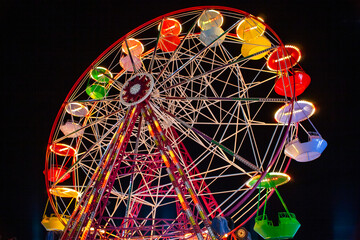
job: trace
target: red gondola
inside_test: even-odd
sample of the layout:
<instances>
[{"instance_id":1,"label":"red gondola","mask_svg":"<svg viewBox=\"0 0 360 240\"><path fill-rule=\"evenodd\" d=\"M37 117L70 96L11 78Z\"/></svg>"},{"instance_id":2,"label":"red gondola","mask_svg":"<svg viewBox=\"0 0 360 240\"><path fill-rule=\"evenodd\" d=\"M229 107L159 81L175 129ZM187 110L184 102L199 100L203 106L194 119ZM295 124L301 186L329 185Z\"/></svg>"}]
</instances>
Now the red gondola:
<instances>
[{"instance_id":1,"label":"red gondola","mask_svg":"<svg viewBox=\"0 0 360 240\"><path fill-rule=\"evenodd\" d=\"M160 37L159 41L159 45L157 46L164 52L173 52L177 48L181 41L179 37L174 35L170 35L172 36L164 36Z\"/></svg>"},{"instance_id":2,"label":"red gondola","mask_svg":"<svg viewBox=\"0 0 360 240\"><path fill-rule=\"evenodd\" d=\"M55 166L53 166L47 170L48 180L52 182L56 182L61 176L61 180L60 178L59 183L63 182L68 179L70 178L70 173L66 173L67 169L63 167Z\"/></svg>"},{"instance_id":3,"label":"red gondola","mask_svg":"<svg viewBox=\"0 0 360 240\"><path fill-rule=\"evenodd\" d=\"M298 96L304 92L305 90L309 85L311 81L311 79L309 75L302 71L295 71L295 73L290 75L281 75L277 78L274 89L276 93L280 95L289 97L293 97L294 87L294 83L295 85L295 96Z\"/></svg>"}]
</instances>

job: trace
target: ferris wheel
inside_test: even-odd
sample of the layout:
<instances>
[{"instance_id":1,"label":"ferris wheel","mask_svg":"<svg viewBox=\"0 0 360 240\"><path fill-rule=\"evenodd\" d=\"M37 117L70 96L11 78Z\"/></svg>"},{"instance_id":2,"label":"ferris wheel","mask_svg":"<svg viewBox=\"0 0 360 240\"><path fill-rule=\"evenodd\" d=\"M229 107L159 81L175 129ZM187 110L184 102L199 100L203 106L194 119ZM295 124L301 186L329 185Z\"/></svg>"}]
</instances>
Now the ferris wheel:
<instances>
[{"instance_id":1,"label":"ferris wheel","mask_svg":"<svg viewBox=\"0 0 360 240\"><path fill-rule=\"evenodd\" d=\"M226 233L215 226L216 219L226 220L228 225L234 224L236 230L255 215L259 207L269 197L268 190L289 181L289 176L285 174L291 158L302 162L316 159L326 147L326 143L309 119L316 109L312 103L296 99L310 84L310 78L298 64L301 58L300 50L294 46L284 45L274 31L261 19L236 9L217 7L195 7L166 14L145 23L122 37L101 54L83 73L70 91L57 116L50 135L44 170L49 201L55 214L53 230L63 230L62 239L217 239ZM235 233L229 229L226 235Z\"/></svg>"}]
</instances>

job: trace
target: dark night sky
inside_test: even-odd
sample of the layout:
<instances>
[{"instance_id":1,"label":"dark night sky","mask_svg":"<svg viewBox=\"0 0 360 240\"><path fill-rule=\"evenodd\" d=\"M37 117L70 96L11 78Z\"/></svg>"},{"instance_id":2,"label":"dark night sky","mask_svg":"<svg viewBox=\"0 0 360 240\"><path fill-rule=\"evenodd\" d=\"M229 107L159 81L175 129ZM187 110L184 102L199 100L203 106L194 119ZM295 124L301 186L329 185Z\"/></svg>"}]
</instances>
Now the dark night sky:
<instances>
[{"instance_id":1,"label":"dark night sky","mask_svg":"<svg viewBox=\"0 0 360 240\"><path fill-rule=\"evenodd\" d=\"M328 147L318 160L305 164L295 162L291 164L289 172L293 180L284 191L283 196L290 210L294 212L302 225L295 239L334 239L338 240L359 239L360 219L360 189L358 173L360 166L357 152L360 143L359 138L358 112L357 102L359 95L359 69L360 3L356 1L257 1L238 0L234 1L149 1L139 0L135 1L85 1L81 2L69 1L0 1L1 33L2 42L0 46L1 66L2 112L1 165L0 182L1 186L0 231L4 240L16 235L19 239L44 239L45 231L40 223L46 200L46 193L43 174L46 147L51 128L57 112L70 89L80 75L96 57L120 37L146 21L171 11L193 6L208 5L223 5L243 10L257 16L262 16L286 44L294 44L301 48L303 55L301 65L312 78L311 84L301 98L313 101L317 108L317 113L311 119L328 143Z\"/></svg>"}]
</instances>

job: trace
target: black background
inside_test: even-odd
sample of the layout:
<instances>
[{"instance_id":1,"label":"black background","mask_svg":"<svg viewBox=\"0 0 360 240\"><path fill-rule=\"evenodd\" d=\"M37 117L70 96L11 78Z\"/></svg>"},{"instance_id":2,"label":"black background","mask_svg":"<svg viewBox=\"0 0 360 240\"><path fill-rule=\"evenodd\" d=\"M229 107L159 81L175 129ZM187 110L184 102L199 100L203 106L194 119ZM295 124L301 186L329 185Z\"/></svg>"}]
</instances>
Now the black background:
<instances>
[{"instance_id":1,"label":"black background","mask_svg":"<svg viewBox=\"0 0 360 240\"><path fill-rule=\"evenodd\" d=\"M302 225L294 239L334 239L338 240L359 239L360 224L359 145L359 109L358 102L360 95L359 78L360 1L247 1L243 0L219 1L159 1L129 1L0 1L1 31L1 76L1 142L0 189L1 193L0 218L0 233L4 240L15 236L19 239L45 239L45 229L40 224L46 201L46 193L43 174L46 147L51 128L57 112L70 89L77 79L92 61L121 36L143 23L168 12L188 7L204 5L221 5L236 8L264 18L267 24L273 28L285 44L292 44L300 47L303 55L301 65L312 78L312 82L301 98L312 101L318 110L311 120L328 143L328 147L320 158L315 161L303 164L292 162L289 171L293 181L283 188L282 195L291 211L295 213Z\"/></svg>"}]
</instances>

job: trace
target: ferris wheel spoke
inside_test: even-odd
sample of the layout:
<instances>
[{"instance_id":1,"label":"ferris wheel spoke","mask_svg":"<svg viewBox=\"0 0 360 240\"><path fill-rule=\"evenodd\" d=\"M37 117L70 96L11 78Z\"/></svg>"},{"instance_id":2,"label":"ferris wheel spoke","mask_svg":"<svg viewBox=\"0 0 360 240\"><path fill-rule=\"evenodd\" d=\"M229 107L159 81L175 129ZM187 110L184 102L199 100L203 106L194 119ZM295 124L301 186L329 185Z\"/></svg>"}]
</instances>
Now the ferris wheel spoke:
<instances>
[{"instance_id":1,"label":"ferris wheel spoke","mask_svg":"<svg viewBox=\"0 0 360 240\"><path fill-rule=\"evenodd\" d=\"M96 118L94 122L93 120L91 123L81 127L73 132L69 133L69 134L55 140L54 143L57 143L62 141L68 137L69 135L86 130L88 128L90 128L97 124L98 124L104 121L104 119L107 119L120 113L124 113L125 111L122 109L118 109L120 110L116 110L108 114L101 117ZM113 124L109 130L109 131L113 130L116 124ZM104 139L106 135L106 133L103 138ZM121 122L122 120L118 121Z\"/></svg>"},{"instance_id":2,"label":"ferris wheel spoke","mask_svg":"<svg viewBox=\"0 0 360 240\"><path fill-rule=\"evenodd\" d=\"M262 163L265 161L261 161L261 158L257 143L253 132L252 129L251 125L250 124L248 128L247 126L247 135L250 141L251 148L253 153L253 156L257 166L263 171L264 170L263 167L264 167Z\"/></svg>"},{"instance_id":3,"label":"ferris wheel spoke","mask_svg":"<svg viewBox=\"0 0 360 240\"><path fill-rule=\"evenodd\" d=\"M243 197L249 190L249 189L244 188L245 184L245 183L242 185L233 192L220 204L218 208L221 209L221 210L223 214ZM236 195L239 191L240 192L242 193L240 195L236 197Z\"/></svg>"},{"instance_id":4,"label":"ferris wheel spoke","mask_svg":"<svg viewBox=\"0 0 360 240\"><path fill-rule=\"evenodd\" d=\"M252 97L248 98L242 97L205 97L207 96L201 97L189 97L165 96L163 97L156 97L153 99L162 100L168 100L187 101L227 101L254 102L275 102L284 103L289 102L289 100L282 98L266 98Z\"/></svg>"},{"instance_id":5,"label":"ferris wheel spoke","mask_svg":"<svg viewBox=\"0 0 360 240\"><path fill-rule=\"evenodd\" d=\"M129 197L128 198L128 202L126 206L125 214L125 218L129 216L129 210L131 202L131 199L133 191L134 177L135 173L131 173L130 179L129 182L128 193ZM143 117L139 116L138 130L136 139L135 148L133 151L135 155L138 154L139 147L140 133L141 132L140 129L142 125L142 118ZM131 165L132 168L135 167L136 162L134 160ZM137 159L136 158L136 156L134 156L133 160ZM120 185L122 184L120 183L119 183ZM139 172L141 172L140 170Z\"/></svg>"},{"instance_id":6,"label":"ferris wheel spoke","mask_svg":"<svg viewBox=\"0 0 360 240\"><path fill-rule=\"evenodd\" d=\"M67 176L65 175L68 174L72 173L75 169L76 168L80 166L86 167L89 171L90 170L94 168L88 166L88 164L83 164L84 160L86 157L91 156L91 151L95 151L94 150L98 145L97 143L92 145L85 151L87 152L83 153L79 156L82 156L76 160L69 169L67 169L63 176ZM114 124L108 133L103 135L100 141L101 141L107 137L108 135L108 134L112 133L112 130L114 130L120 125L121 119L118 124ZM62 177L59 177L58 180L53 183L54 186L58 184L62 179ZM87 176L89 176L88 171L85 171L86 174L87 172ZM84 185L85 183L87 181L84 181ZM95 161L90 161L93 162Z\"/></svg>"},{"instance_id":7,"label":"ferris wheel spoke","mask_svg":"<svg viewBox=\"0 0 360 240\"><path fill-rule=\"evenodd\" d=\"M105 99L90 99L82 100L78 100L75 102L81 103L85 103L90 105L96 103L103 103L114 102L118 102L121 100L117 100L110 98L105 98L107 99L103 98Z\"/></svg>"},{"instance_id":8,"label":"ferris wheel spoke","mask_svg":"<svg viewBox=\"0 0 360 240\"><path fill-rule=\"evenodd\" d=\"M165 70L173 59L177 54L178 52L182 47L185 42L194 30L196 25L197 21L194 21L192 25L184 36L180 43L175 50L166 63L163 68L158 75L156 79L157 81L161 78L164 73ZM198 16L199 19L202 14L202 13Z\"/></svg>"},{"instance_id":9,"label":"ferris wheel spoke","mask_svg":"<svg viewBox=\"0 0 360 240\"><path fill-rule=\"evenodd\" d=\"M155 46L153 52L153 54L151 56L151 60L149 66L148 72L151 74L153 70L153 65L155 57L157 51L160 38L161 34L161 31L159 31L159 32L156 39ZM162 30L164 19L163 17L159 26L160 30L161 28Z\"/></svg>"},{"instance_id":10,"label":"ferris wheel spoke","mask_svg":"<svg viewBox=\"0 0 360 240\"><path fill-rule=\"evenodd\" d=\"M187 80L182 81L178 83L165 88L167 90L171 89L183 84L187 83L188 81L192 81L203 77L209 74L222 70L231 66L239 63L245 61L250 58L261 54L265 52L267 52L275 48L276 47L271 47L266 49L250 55L246 57L240 58L224 65L213 69L206 72L207 73L200 74L191 78ZM169 79L170 77L166 78Z\"/></svg>"},{"instance_id":11,"label":"ferris wheel spoke","mask_svg":"<svg viewBox=\"0 0 360 240\"><path fill-rule=\"evenodd\" d=\"M125 44L130 60L134 73L137 73L138 72L138 68L136 66L134 61L134 57L128 43L128 39L125 39Z\"/></svg>"},{"instance_id":12,"label":"ferris wheel spoke","mask_svg":"<svg viewBox=\"0 0 360 240\"><path fill-rule=\"evenodd\" d=\"M190 129L196 133L198 135L204 138L204 139L220 148L223 152L224 151L234 157L245 165L253 170L257 171L261 170L260 169L244 158L236 154L229 149L222 145L221 144L210 137L208 136L204 133L189 125L185 122L174 115L168 112L167 110L163 109L160 106L161 111L165 112L166 113L177 121L182 125Z\"/></svg>"},{"instance_id":13,"label":"ferris wheel spoke","mask_svg":"<svg viewBox=\"0 0 360 240\"><path fill-rule=\"evenodd\" d=\"M189 64L195 60L202 54L218 41L222 36L224 36L229 32L236 27L241 20L239 20L231 26L215 39L208 45L199 51L193 56L185 63L180 67L174 71L171 75L164 79L164 83L165 83L175 75L178 73Z\"/></svg>"}]
</instances>

